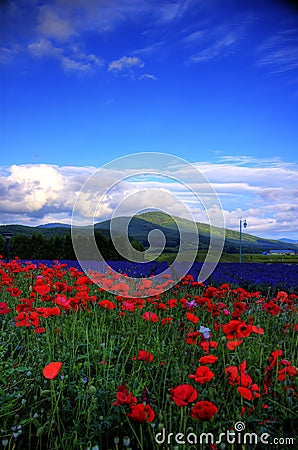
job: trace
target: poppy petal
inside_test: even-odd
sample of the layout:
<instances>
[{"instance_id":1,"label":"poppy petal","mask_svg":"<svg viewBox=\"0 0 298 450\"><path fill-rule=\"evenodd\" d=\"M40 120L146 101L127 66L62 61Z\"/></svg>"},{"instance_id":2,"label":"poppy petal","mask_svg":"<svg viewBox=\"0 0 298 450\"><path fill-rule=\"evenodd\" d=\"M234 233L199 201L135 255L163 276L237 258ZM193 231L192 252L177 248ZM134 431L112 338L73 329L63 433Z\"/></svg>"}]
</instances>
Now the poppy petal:
<instances>
[{"instance_id":1,"label":"poppy petal","mask_svg":"<svg viewBox=\"0 0 298 450\"><path fill-rule=\"evenodd\" d=\"M54 379L58 374L62 366L62 363L60 362L52 362L50 363L44 367L43 372L44 377L48 379Z\"/></svg>"}]
</instances>

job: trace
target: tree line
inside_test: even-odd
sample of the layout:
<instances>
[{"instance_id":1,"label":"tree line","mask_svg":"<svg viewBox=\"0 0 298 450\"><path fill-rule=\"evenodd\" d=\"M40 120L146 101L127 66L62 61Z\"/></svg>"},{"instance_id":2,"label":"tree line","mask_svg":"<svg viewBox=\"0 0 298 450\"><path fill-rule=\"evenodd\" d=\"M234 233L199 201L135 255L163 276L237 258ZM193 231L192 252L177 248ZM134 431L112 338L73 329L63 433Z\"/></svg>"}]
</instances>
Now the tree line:
<instances>
[{"instance_id":1,"label":"tree line","mask_svg":"<svg viewBox=\"0 0 298 450\"><path fill-rule=\"evenodd\" d=\"M41 234L34 234L30 236L19 234L12 237L10 241L10 259L17 257L28 260L77 260L70 233L63 236L56 236L46 237ZM95 232L95 241L98 249L105 260L123 260L125 259L115 248L111 238L107 238L99 232ZM88 250L92 248L92 243L88 237L79 235L76 239L80 240L80 247L84 250L83 259L93 259L89 256L93 253ZM5 238L0 234L0 254L5 258ZM140 251L145 250L142 244L136 240L131 240L132 247Z\"/></svg>"}]
</instances>

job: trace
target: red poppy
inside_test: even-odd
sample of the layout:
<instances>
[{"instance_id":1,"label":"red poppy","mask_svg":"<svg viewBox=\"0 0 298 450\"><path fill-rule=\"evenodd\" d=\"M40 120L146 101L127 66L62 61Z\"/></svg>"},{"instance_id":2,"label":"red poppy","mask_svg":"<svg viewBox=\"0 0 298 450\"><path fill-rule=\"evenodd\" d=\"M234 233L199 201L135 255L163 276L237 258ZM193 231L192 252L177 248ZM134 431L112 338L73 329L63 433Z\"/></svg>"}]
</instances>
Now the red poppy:
<instances>
[{"instance_id":1,"label":"red poppy","mask_svg":"<svg viewBox=\"0 0 298 450\"><path fill-rule=\"evenodd\" d=\"M244 338L250 335L252 331L252 326L247 324L243 322L241 322L238 327L236 331L236 338Z\"/></svg>"},{"instance_id":2,"label":"red poppy","mask_svg":"<svg viewBox=\"0 0 298 450\"><path fill-rule=\"evenodd\" d=\"M99 301L98 303L102 308L109 309L115 309L117 305L112 302L108 300L101 300L103 301Z\"/></svg>"},{"instance_id":3,"label":"red poppy","mask_svg":"<svg viewBox=\"0 0 298 450\"><path fill-rule=\"evenodd\" d=\"M230 285L228 284L222 284L220 287L221 290L230 290Z\"/></svg>"},{"instance_id":4,"label":"red poppy","mask_svg":"<svg viewBox=\"0 0 298 450\"><path fill-rule=\"evenodd\" d=\"M243 387L238 387L237 389L241 396L245 399L249 401L251 401L253 397L252 393L249 388Z\"/></svg>"},{"instance_id":5,"label":"red poppy","mask_svg":"<svg viewBox=\"0 0 298 450\"><path fill-rule=\"evenodd\" d=\"M134 397L132 393L129 393L127 388L126 384L121 384L123 385L118 386L118 390L116 394L116 401L112 403L115 406L128 405L135 404L137 400L136 397Z\"/></svg>"},{"instance_id":6,"label":"red poppy","mask_svg":"<svg viewBox=\"0 0 298 450\"><path fill-rule=\"evenodd\" d=\"M296 368L290 365L287 366L278 370L278 381L284 381L286 376L287 375L291 377L294 377L297 373Z\"/></svg>"},{"instance_id":7,"label":"red poppy","mask_svg":"<svg viewBox=\"0 0 298 450\"><path fill-rule=\"evenodd\" d=\"M259 391L259 387L255 384L253 384L248 387L242 387L242 386L237 388L238 391L242 397L249 401L254 400L252 399L256 398L260 397L260 394L256 391Z\"/></svg>"},{"instance_id":8,"label":"red poppy","mask_svg":"<svg viewBox=\"0 0 298 450\"><path fill-rule=\"evenodd\" d=\"M177 299L172 299L174 298L170 299L167 301L167 304L168 308L173 308L177 306Z\"/></svg>"},{"instance_id":9,"label":"red poppy","mask_svg":"<svg viewBox=\"0 0 298 450\"><path fill-rule=\"evenodd\" d=\"M210 299L206 297L204 297L194 296L194 298L197 304L199 305L203 305L208 304L210 303Z\"/></svg>"},{"instance_id":10,"label":"red poppy","mask_svg":"<svg viewBox=\"0 0 298 450\"><path fill-rule=\"evenodd\" d=\"M238 368L235 366L230 365L225 368L225 372L228 379L229 384L234 386L240 384L240 377L238 373Z\"/></svg>"},{"instance_id":11,"label":"red poppy","mask_svg":"<svg viewBox=\"0 0 298 450\"><path fill-rule=\"evenodd\" d=\"M256 334L264 334L264 329L260 327L254 326L252 326L252 332L254 332Z\"/></svg>"},{"instance_id":12,"label":"red poppy","mask_svg":"<svg viewBox=\"0 0 298 450\"><path fill-rule=\"evenodd\" d=\"M142 287L146 289L147 289L151 288L153 281L149 279L143 279L142 282Z\"/></svg>"},{"instance_id":13,"label":"red poppy","mask_svg":"<svg viewBox=\"0 0 298 450\"><path fill-rule=\"evenodd\" d=\"M202 282L193 281L192 283L192 287L204 287L204 283Z\"/></svg>"},{"instance_id":14,"label":"red poppy","mask_svg":"<svg viewBox=\"0 0 298 450\"><path fill-rule=\"evenodd\" d=\"M223 325L222 329L227 339L243 338L249 336L252 331L252 327L251 325L247 325L246 323L239 320L230 320L227 324Z\"/></svg>"},{"instance_id":15,"label":"red poppy","mask_svg":"<svg viewBox=\"0 0 298 450\"><path fill-rule=\"evenodd\" d=\"M247 386L252 384L252 380L250 376L247 374L246 367L246 360L244 360L240 365L238 369L239 369L240 373L240 379L242 386L248 387Z\"/></svg>"},{"instance_id":16,"label":"red poppy","mask_svg":"<svg viewBox=\"0 0 298 450\"><path fill-rule=\"evenodd\" d=\"M62 366L62 363L60 362L52 362L50 363L44 367L43 372L44 377L48 379L52 379L56 378L56 377L60 371Z\"/></svg>"},{"instance_id":17,"label":"red poppy","mask_svg":"<svg viewBox=\"0 0 298 450\"><path fill-rule=\"evenodd\" d=\"M154 306L155 308L159 310L163 310L167 308L167 305L164 303L163 303L159 302L161 303L156 303Z\"/></svg>"},{"instance_id":18,"label":"red poppy","mask_svg":"<svg viewBox=\"0 0 298 450\"><path fill-rule=\"evenodd\" d=\"M89 284L93 282L86 276L81 276L83 277L78 278L76 282L76 284L83 285Z\"/></svg>"},{"instance_id":19,"label":"red poppy","mask_svg":"<svg viewBox=\"0 0 298 450\"><path fill-rule=\"evenodd\" d=\"M199 420L210 420L218 411L218 409L212 402L208 401L198 401L193 407L191 411L191 415L194 419Z\"/></svg>"},{"instance_id":20,"label":"red poppy","mask_svg":"<svg viewBox=\"0 0 298 450\"><path fill-rule=\"evenodd\" d=\"M197 399L198 395L197 390L190 385L188 384L182 384L184 385L180 385L175 388L171 388L170 392L171 396L171 398L175 403L178 407L187 406L189 402L190 403L195 401Z\"/></svg>"},{"instance_id":21,"label":"red poppy","mask_svg":"<svg viewBox=\"0 0 298 450\"><path fill-rule=\"evenodd\" d=\"M212 286L211 286L207 288L204 295L206 296L204 297L211 298L215 296L219 293L219 290L216 288Z\"/></svg>"},{"instance_id":22,"label":"red poppy","mask_svg":"<svg viewBox=\"0 0 298 450\"><path fill-rule=\"evenodd\" d=\"M11 311L8 307L6 302L0 302L0 314L4 315L9 313Z\"/></svg>"},{"instance_id":23,"label":"red poppy","mask_svg":"<svg viewBox=\"0 0 298 450\"><path fill-rule=\"evenodd\" d=\"M43 327L36 327L34 331L36 334L42 334L46 332L46 329Z\"/></svg>"},{"instance_id":24,"label":"red poppy","mask_svg":"<svg viewBox=\"0 0 298 450\"><path fill-rule=\"evenodd\" d=\"M21 294L22 292L23 291L16 287L10 287L12 288L7 288L7 291L11 293L10 294L14 297L19 297Z\"/></svg>"},{"instance_id":25,"label":"red poppy","mask_svg":"<svg viewBox=\"0 0 298 450\"><path fill-rule=\"evenodd\" d=\"M71 304L70 306L71 300L66 297L66 296L60 294L59 293L53 301L56 305L60 306L62 309L67 310L71 309Z\"/></svg>"},{"instance_id":26,"label":"red poppy","mask_svg":"<svg viewBox=\"0 0 298 450\"><path fill-rule=\"evenodd\" d=\"M153 410L149 404L139 403L141 404L132 404L130 405L131 413L127 414L127 416L131 419L140 423L151 422L155 419L155 414Z\"/></svg>"},{"instance_id":27,"label":"red poppy","mask_svg":"<svg viewBox=\"0 0 298 450\"><path fill-rule=\"evenodd\" d=\"M266 368L265 370L268 371L270 371L274 366L278 364L278 360L277 362L279 356L282 356L283 352L280 348L279 350L272 351L268 360L269 364Z\"/></svg>"},{"instance_id":28,"label":"red poppy","mask_svg":"<svg viewBox=\"0 0 298 450\"><path fill-rule=\"evenodd\" d=\"M193 332L187 333L186 342L187 344L194 345L197 343L197 338L200 337L200 333L197 331Z\"/></svg>"},{"instance_id":29,"label":"red poppy","mask_svg":"<svg viewBox=\"0 0 298 450\"><path fill-rule=\"evenodd\" d=\"M212 348L216 348L218 345L219 344L215 341L211 341L205 340L207 341L202 340L204 341L199 342L199 344L198 344L202 349L205 353L208 353L211 347Z\"/></svg>"},{"instance_id":30,"label":"red poppy","mask_svg":"<svg viewBox=\"0 0 298 450\"><path fill-rule=\"evenodd\" d=\"M32 305L34 300L33 299L31 299L22 298L18 300L23 303L19 303L16 307L16 311L19 312L24 312L33 311L33 307Z\"/></svg>"},{"instance_id":31,"label":"red poppy","mask_svg":"<svg viewBox=\"0 0 298 450\"><path fill-rule=\"evenodd\" d=\"M38 327L39 325L39 317L37 313L32 311L27 313L25 312L21 312L14 318L17 327L24 326L28 327L31 325L35 326L33 327Z\"/></svg>"},{"instance_id":32,"label":"red poppy","mask_svg":"<svg viewBox=\"0 0 298 450\"><path fill-rule=\"evenodd\" d=\"M100 280L102 285L105 290L110 290L112 287L114 283L113 279L111 278L102 278L104 279Z\"/></svg>"},{"instance_id":33,"label":"red poppy","mask_svg":"<svg viewBox=\"0 0 298 450\"><path fill-rule=\"evenodd\" d=\"M281 307L275 303L271 300L267 303L264 303L262 307L265 310L271 315L273 316L277 316L281 311Z\"/></svg>"},{"instance_id":34,"label":"red poppy","mask_svg":"<svg viewBox=\"0 0 298 450\"><path fill-rule=\"evenodd\" d=\"M211 364L215 363L218 359L218 357L214 355L209 355L201 357L198 361L203 364Z\"/></svg>"},{"instance_id":35,"label":"red poppy","mask_svg":"<svg viewBox=\"0 0 298 450\"><path fill-rule=\"evenodd\" d=\"M214 341L209 341L210 348L217 348L218 346L218 342Z\"/></svg>"},{"instance_id":36,"label":"red poppy","mask_svg":"<svg viewBox=\"0 0 298 450\"><path fill-rule=\"evenodd\" d=\"M154 358L154 357L151 353L144 350L139 350L137 357L132 358L132 360L141 360L147 362L152 362Z\"/></svg>"},{"instance_id":37,"label":"red poppy","mask_svg":"<svg viewBox=\"0 0 298 450\"><path fill-rule=\"evenodd\" d=\"M231 341L227 343L227 347L228 349L233 351L235 348L243 343L243 340L233 340L235 341Z\"/></svg>"},{"instance_id":38,"label":"red poppy","mask_svg":"<svg viewBox=\"0 0 298 450\"><path fill-rule=\"evenodd\" d=\"M121 305L121 310L124 311L134 312L137 307L136 303L130 299L127 301L123 301Z\"/></svg>"},{"instance_id":39,"label":"red poppy","mask_svg":"<svg viewBox=\"0 0 298 450\"><path fill-rule=\"evenodd\" d=\"M118 294L120 295L120 294L126 297L128 296L128 293L130 289L130 287L123 282L122 282L115 284L113 287L113 291Z\"/></svg>"},{"instance_id":40,"label":"red poppy","mask_svg":"<svg viewBox=\"0 0 298 450\"><path fill-rule=\"evenodd\" d=\"M55 288L57 292L57 293L66 292L69 290L71 290L71 287L69 286L64 282L57 282L55 283L54 284Z\"/></svg>"},{"instance_id":41,"label":"red poppy","mask_svg":"<svg viewBox=\"0 0 298 450\"><path fill-rule=\"evenodd\" d=\"M52 316L62 315L61 314L61 312L59 308L57 307L37 307L36 309L36 313L45 318Z\"/></svg>"},{"instance_id":42,"label":"red poppy","mask_svg":"<svg viewBox=\"0 0 298 450\"><path fill-rule=\"evenodd\" d=\"M161 321L162 325L164 325L169 324L172 320L173 322L173 317L164 317L166 318L162 318Z\"/></svg>"},{"instance_id":43,"label":"red poppy","mask_svg":"<svg viewBox=\"0 0 298 450\"><path fill-rule=\"evenodd\" d=\"M150 312L145 312L142 316L142 318L146 320L147 321L158 322L159 319L157 314Z\"/></svg>"},{"instance_id":44,"label":"red poppy","mask_svg":"<svg viewBox=\"0 0 298 450\"><path fill-rule=\"evenodd\" d=\"M239 367L235 366L231 366L226 367L225 372L228 378L228 380L229 384L234 385L240 385L240 384L245 387L246 387L252 383L252 381L251 377L247 374L246 369L246 360L244 360L240 365Z\"/></svg>"},{"instance_id":45,"label":"red poppy","mask_svg":"<svg viewBox=\"0 0 298 450\"><path fill-rule=\"evenodd\" d=\"M196 323L199 321L199 318L194 315L194 314L187 312L186 315L187 320L188 320L195 324Z\"/></svg>"},{"instance_id":46,"label":"red poppy","mask_svg":"<svg viewBox=\"0 0 298 450\"><path fill-rule=\"evenodd\" d=\"M189 378L192 378L196 382L203 384L209 381L214 378L214 373L206 366L200 366L200 367L196 369L196 373L193 375L189 375Z\"/></svg>"},{"instance_id":47,"label":"red poppy","mask_svg":"<svg viewBox=\"0 0 298 450\"><path fill-rule=\"evenodd\" d=\"M36 284L34 287L34 291L43 296L43 295L47 294L50 290L50 287L48 285L42 284Z\"/></svg>"}]
</instances>

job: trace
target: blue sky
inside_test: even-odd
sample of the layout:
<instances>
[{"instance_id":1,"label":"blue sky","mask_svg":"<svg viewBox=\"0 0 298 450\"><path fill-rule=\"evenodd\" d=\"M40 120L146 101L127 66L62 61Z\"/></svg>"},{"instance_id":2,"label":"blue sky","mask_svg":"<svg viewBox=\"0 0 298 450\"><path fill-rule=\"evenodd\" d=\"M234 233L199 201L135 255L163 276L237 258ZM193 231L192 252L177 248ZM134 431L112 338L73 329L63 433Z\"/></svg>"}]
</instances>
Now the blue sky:
<instances>
[{"instance_id":1,"label":"blue sky","mask_svg":"<svg viewBox=\"0 0 298 450\"><path fill-rule=\"evenodd\" d=\"M285 236L298 239L297 221L298 73L298 11L287 1L178 0L58 0L54 1L20 0L2 2L0 8L0 223L38 224L53 221L69 222L73 202L83 183L92 172L116 158L139 152L162 152L180 157L196 165L214 186L221 201L227 228L238 229L240 218L246 218L249 224L248 232L264 237L280 238ZM106 219L115 205L116 194L110 196L102 219Z\"/></svg>"}]
</instances>

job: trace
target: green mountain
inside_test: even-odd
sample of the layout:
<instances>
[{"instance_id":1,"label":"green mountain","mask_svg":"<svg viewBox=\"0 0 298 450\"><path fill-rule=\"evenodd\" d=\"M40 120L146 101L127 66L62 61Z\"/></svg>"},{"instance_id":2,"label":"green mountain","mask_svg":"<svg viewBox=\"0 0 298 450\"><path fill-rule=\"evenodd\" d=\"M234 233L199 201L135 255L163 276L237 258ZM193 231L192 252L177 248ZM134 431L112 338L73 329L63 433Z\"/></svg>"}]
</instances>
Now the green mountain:
<instances>
[{"instance_id":1,"label":"green mountain","mask_svg":"<svg viewBox=\"0 0 298 450\"><path fill-rule=\"evenodd\" d=\"M69 228L72 226L69 224L59 223L59 222L57 223L50 223L38 225L36 228L58 228L56 227L62 228L60 227L65 228Z\"/></svg>"},{"instance_id":2,"label":"green mountain","mask_svg":"<svg viewBox=\"0 0 298 450\"><path fill-rule=\"evenodd\" d=\"M242 233L242 245L243 253L263 253L261 252L277 249L283 249L281 250L291 249L298 251L298 244L291 244L287 242L282 242L278 240L265 239L246 233ZM185 229L192 229L193 223L186 219L175 217L175 220L169 215L159 212L149 212L136 216L154 224L162 224L165 229L177 229L175 221ZM225 229L225 239L224 252L229 253L239 253L239 248L240 232L227 229ZM207 249L209 245L210 225L198 222L196 224L198 229L200 242L200 249ZM216 227L212 227L212 232L217 236L223 231Z\"/></svg>"},{"instance_id":3,"label":"green mountain","mask_svg":"<svg viewBox=\"0 0 298 450\"><path fill-rule=\"evenodd\" d=\"M128 232L129 239L139 241L145 248L149 248L148 234L154 230L159 230L165 235L165 253L175 253L179 249L180 241L180 236L177 224L179 225L185 234L184 243L192 248L194 236L197 227L199 234L199 250L207 250L209 246L210 225L199 223L194 224L191 220L176 217L174 218L167 214L160 212L147 212L135 216L129 221ZM69 226L62 224L48 224L44 226L33 227L21 225L4 225L0 226L0 233L8 232L12 232L14 236L19 235L23 235L30 236L40 234L45 237L65 236L71 233ZM246 233L242 233L242 247L243 253L260 253L275 249L292 249L298 252L298 245L286 242L265 239ZM224 252L229 253L239 253L239 232L225 229L225 239ZM94 228L108 239L110 236L110 219L96 224ZM123 217L113 218L113 228L121 235L124 231L127 218ZM218 236L221 232L220 228L212 227L212 232ZM89 227L83 227L79 229L83 233Z\"/></svg>"},{"instance_id":4,"label":"green mountain","mask_svg":"<svg viewBox=\"0 0 298 450\"><path fill-rule=\"evenodd\" d=\"M134 216L130 221L128 228L128 235L130 240L136 240L140 242L145 248L149 248L148 234L154 230L159 230L163 233L166 238L166 244L165 242L166 251L170 253L178 251L180 239L179 231L177 227L168 227L158 223L147 220L139 216ZM120 217L121 218L113 218L113 229L121 234L125 233L124 232L126 223L128 219ZM102 222L95 225L95 230L99 231L107 237L111 236L110 235L110 220Z\"/></svg>"},{"instance_id":5,"label":"green mountain","mask_svg":"<svg viewBox=\"0 0 298 450\"><path fill-rule=\"evenodd\" d=\"M70 233L70 227L62 226L56 226L56 225L44 227L42 228L38 226L36 227L27 226L23 225L14 224L10 225L0 225L0 234L7 232L11 232L14 236L21 235L30 236L39 234L45 237L64 236ZM52 224L47 224L50 225Z\"/></svg>"}]
</instances>

